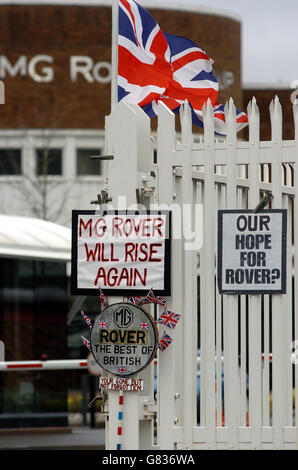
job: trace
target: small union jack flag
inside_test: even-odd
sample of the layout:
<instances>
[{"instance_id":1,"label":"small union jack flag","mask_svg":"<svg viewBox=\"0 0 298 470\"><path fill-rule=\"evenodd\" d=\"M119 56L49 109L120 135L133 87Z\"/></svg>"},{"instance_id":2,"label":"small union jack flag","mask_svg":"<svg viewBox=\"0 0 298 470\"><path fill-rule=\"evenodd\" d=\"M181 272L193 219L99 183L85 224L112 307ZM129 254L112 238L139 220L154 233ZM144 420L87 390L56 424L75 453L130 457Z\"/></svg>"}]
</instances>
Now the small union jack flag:
<instances>
[{"instance_id":1,"label":"small union jack flag","mask_svg":"<svg viewBox=\"0 0 298 470\"><path fill-rule=\"evenodd\" d=\"M89 317L82 311L81 312L81 313L85 321L91 330L92 326L92 323Z\"/></svg>"},{"instance_id":2,"label":"small union jack flag","mask_svg":"<svg viewBox=\"0 0 298 470\"><path fill-rule=\"evenodd\" d=\"M173 312L169 310L164 310L164 311L160 316L156 322L156 323L161 324L167 326L172 329L174 329L175 328L177 324L179 319L180 319L181 315Z\"/></svg>"},{"instance_id":3,"label":"small union jack flag","mask_svg":"<svg viewBox=\"0 0 298 470\"><path fill-rule=\"evenodd\" d=\"M140 303L141 301L141 296L130 296L132 297L128 297L128 301L131 302L131 303L136 305Z\"/></svg>"},{"instance_id":4,"label":"small union jack flag","mask_svg":"<svg viewBox=\"0 0 298 470\"><path fill-rule=\"evenodd\" d=\"M120 366L122 367L118 367L117 371L118 373L123 374L127 372L127 368L124 366Z\"/></svg>"},{"instance_id":5,"label":"small union jack flag","mask_svg":"<svg viewBox=\"0 0 298 470\"><path fill-rule=\"evenodd\" d=\"M146 296L143 300L144 303L155 303L156 299L154 292L153 294L153 289L150 289L150 290Z\"/></svg>"},{"instance_id":6,"label":"small union jack flag","mask_svg":"<svg viewBox=\"0 0 298 470\"><path fill-rule=\"evenodd\" d=\"M81 337L83 344L87 347L89 351L92 351L91 346L91 345L90 341L86 339L82 334Z\"/></svg>"},{"instance_id":7,"label":"small union jack flag","mask_svg":"<svg viewBox=\"0 0 298 470\"><path fill-rule=\"evenodd\" d=\"M101 303L106 307L108 306L108 301L106 297L100 287L99 290L99 295Z\"/></svg>"},{"instance_id":8,"label":"small union jack flag","mask_svg":"<svg viewBox=\"0 0 298 470\"><path fill-rule=\"evenodd\" d=\"M159 296L156 297L153 291L153 289L150 289L150 290L146 296L143 300L143 303L154 303L159 304L163 306L167 305L166 304L166 300L163 298Z\"/></svg>"},{"instance_id":9,"label":"small union jack flag","mask_svg":"<svg viewBox=\"0 0 298 470\"><path fill-rule=\"evenodd\" d=\"M166 306L166 299L163 298L159 296L157 296L156 299L156 303L163 306Z\"/></svg>"},{"instance_id":10,"label":"small union jack flag","mask_svg":"<svg viewBox=\"0 0 298 470\"><path fill-rule=\"evenodd\" d=\"M149 323L144 321L141 321L139 324L140 327L144 329L149 329Z\"/></svg>"},{"instance_id":11,"label":"small union jack flag","mask_svg":"<svg viewBox=\"0 0 298 470\"><path fill-rule=\"evenodd\" d=\"M108 322L105 320L100 320L99 319L98 326L100 329L104 329L108 328Z\"/></svg>"},{"instance_id":12,"label":"small union jack flag","mask_svg":"<svg viewBox=\"0 0 298 470\"><path fill-rule=\"evenodd\" d=\"M162 351L163 351L171 344L173 340L168 334L164 333L158 344L159 349Z\"/></svg>"}]
</instances>

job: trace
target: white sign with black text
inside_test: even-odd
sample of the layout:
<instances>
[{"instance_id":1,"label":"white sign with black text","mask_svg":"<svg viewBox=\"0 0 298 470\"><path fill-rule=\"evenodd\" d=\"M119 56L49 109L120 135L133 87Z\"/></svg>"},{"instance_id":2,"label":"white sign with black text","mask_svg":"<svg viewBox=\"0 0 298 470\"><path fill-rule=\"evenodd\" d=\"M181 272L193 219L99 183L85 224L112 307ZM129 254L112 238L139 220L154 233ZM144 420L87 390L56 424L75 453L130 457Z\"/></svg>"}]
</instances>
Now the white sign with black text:
<instances>
[{"instance_id":1,"label":"white sign with black text","mask_svg":"<svg viewBox=\"0 0 298 470\"><path fill-rule=\"evenodd\" d=\"M287 225L287 210L265 210L259 213L255 213L249 210L219 210L218 215L218 285L220 294L237 294L286 293L286 247Z\"/></svg>"}]
</instances>

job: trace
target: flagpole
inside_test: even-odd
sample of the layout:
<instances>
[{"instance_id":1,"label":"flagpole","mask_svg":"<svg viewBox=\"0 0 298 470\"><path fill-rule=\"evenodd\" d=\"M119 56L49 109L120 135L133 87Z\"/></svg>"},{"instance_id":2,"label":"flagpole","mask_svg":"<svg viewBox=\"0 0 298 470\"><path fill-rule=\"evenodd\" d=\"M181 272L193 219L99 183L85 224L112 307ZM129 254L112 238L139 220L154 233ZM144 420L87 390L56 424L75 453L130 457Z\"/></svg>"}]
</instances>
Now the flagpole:
<instances>
[{"instance_id":1,"label":"flagpole","mask_svg":"<svg viewBox=\"0 0 298 470\"><path fill-rule=\"evenodd\" d=\"M113 111L117 103L118 91L117 79L118 71L118 32L119 4L118 0L112 0L112 41L111 45L112 59L112 66L111 89L111 111Z\"/></svg>"}]
</instances>

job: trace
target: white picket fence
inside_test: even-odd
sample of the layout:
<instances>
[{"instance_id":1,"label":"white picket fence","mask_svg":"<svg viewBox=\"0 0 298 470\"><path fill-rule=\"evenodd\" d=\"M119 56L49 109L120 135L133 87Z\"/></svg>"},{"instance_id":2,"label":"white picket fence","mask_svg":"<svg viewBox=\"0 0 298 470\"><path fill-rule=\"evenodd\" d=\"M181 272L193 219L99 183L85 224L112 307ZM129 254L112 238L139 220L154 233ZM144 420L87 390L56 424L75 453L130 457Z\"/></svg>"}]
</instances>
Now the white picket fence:
<instances>
[{"instance_id":1,"label":"white picket fence","mask_svg":"<svg viewBox=\"0 0 298 470\"><path fill-rule=\"evenodd\" d=\"M212 110L209 104L204 110L204 136L200 143L195 143L192 130L190 109L186 103L181 112L181 134L175 132L175 116L163 104L159 105L158 129L155 137L151 136L149 120L139 107L119 103L106 121L106 151L114 154L114 161L107 163L107 190L120 209L118 197L125 195L128 206L136 202L135 190L143 188L146 203L157 203L174 210L177 204L186 211L201 203L203 210L203 245L199 251L185 249L188 240L186 232L172 241L172 297L167 299L167 307L182 315L182 320L171 334L174 340L167 350L158 355L157 443L153 441L153 423L145 419L143 409L153 403L153 369L146 370L143 375L146 384L145 391L138 396L127 398L131 403L123 414L133 416L123 426L129 426L135 441L123 438L123 448L172 449L277 449L298 448L298 367L291 363L291 344L298 336L298 315L296 307L298 289L298 267L294 247L298 245L298 217L294 217L296 209L294 205L298 174L294 167L298 156L298 107L294 104L295 141L282 141L282 110L277 97L270 105L272 132L271 141L261 142L259 136L259 113L255 99L248 105L249 127L249 142L238 140L235 125L235 108L232 100L226 105L227 137L218 142L214 137ZM288 210L287 250L287 295L219 295L216 282L217 244L217 210L222 209L255 209L263 193L270 191L273 195L272 208L283 208ZM116 395L109 394L109 421L106 438L107 448L113 448L115 431L113 427L113 403L116 407ZM197 352L200 348L200 416L197 422ZM156 143L158 163L153 163L153 147ZM137 399L143 405L131 414Z\"/></svg>"}]
</instances>

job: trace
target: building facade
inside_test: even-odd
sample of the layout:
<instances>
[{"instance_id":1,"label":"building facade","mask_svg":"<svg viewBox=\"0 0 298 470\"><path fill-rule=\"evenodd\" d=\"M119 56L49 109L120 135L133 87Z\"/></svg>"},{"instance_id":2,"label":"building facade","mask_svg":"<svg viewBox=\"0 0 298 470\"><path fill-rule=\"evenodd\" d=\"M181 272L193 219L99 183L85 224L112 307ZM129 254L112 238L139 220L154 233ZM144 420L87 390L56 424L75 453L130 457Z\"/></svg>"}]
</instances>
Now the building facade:
<instances>
[{"instance_id":1,"label":"building facade","mask_svg":"<svg viewBox=\"0 0 298 470\"><path fill-rule=\"evenodd\" d=\"M293 89L290 88L290 82L288 86L282 86L278 83L271 83L253 84L243 86L243 100L244 108L246 108L250 100L255 96L260 112L260 140L271 140L271 127L269 107L272 100L276 97L277 95L282 106L283 118L283 140L290 140L294 139L293 103ZM247 129L245 134L248 134Z\"/></svg>"},{"instance_id":2,"label":"building facade","mask_svg":"<svg viewBox=\"0 0 298 470\"><path fill-rule=\"evenodd\" d=\"M90 156L105 153L104 134L105 118L110 112L112 67L111 62L111 0L38 0L0 0L0 78L5 84L5 104L0 106L0 213L4 218L12 215L25 217L29 225L33 245L38 234L35 225L37 219L44 219L70 228L72 209L91 209L90 201L95 199L104 182L103 169L99 162L91 161ZM21 256L17 253L8 253L0 247L0 337L5 343L7 360L37 360L43 355L50 359L85 358L88 352L81 342L81 332L87 336L80 313L81 307L92 320L99 311L98 298L72 298L69 294L69 273L66 260L53 260L50 255L38 260L34 253ZM219 101L224 103L232 95L238 107L242 108L241 71L241 24L239 18L221 11L188 6L179 6L140 1L150 12L165 32L187 37L199 45L215 61L214 68L220 84ZM0 427L50 425L67 425L67 391L80 388L80 375L49 372L45 373L25 372L14 375L5 374L0 377ZM51 227L48 234L38 238L46 240L50 237ZM156 120L152 120L152 130L156 129ZM27 235L18 227L24 239Z\"/></svg>"},{"instance_id":3,"label":"building facade","mask_svg":"<svg viewBox=\"0 0 298 470\"><path fill-rule=\"evenodd\" d=\"M29 0L10 1L0 0L0 41L2 45L0 59L0 78L5 84L5 105L1 106L0 127L0 213L22 215L44 218L66 226L70 225L72 209L88 209L103 183L103 169L98 162L91 161L90 155L104 153L104 133L105 117L110 113L111 67L111 0L64 1L60 0L53 2ZM238 17L221 11L201 8L191 5L178 6L153 2L140 2L147 8L165 32L188 37L204 49L215 62L214 69L220 84L220 102L225 102L231 95L240 109L242 105L241 74L241 23ZM157 121L152 120L153 130Z\"/></svg>"}]
</instances>

